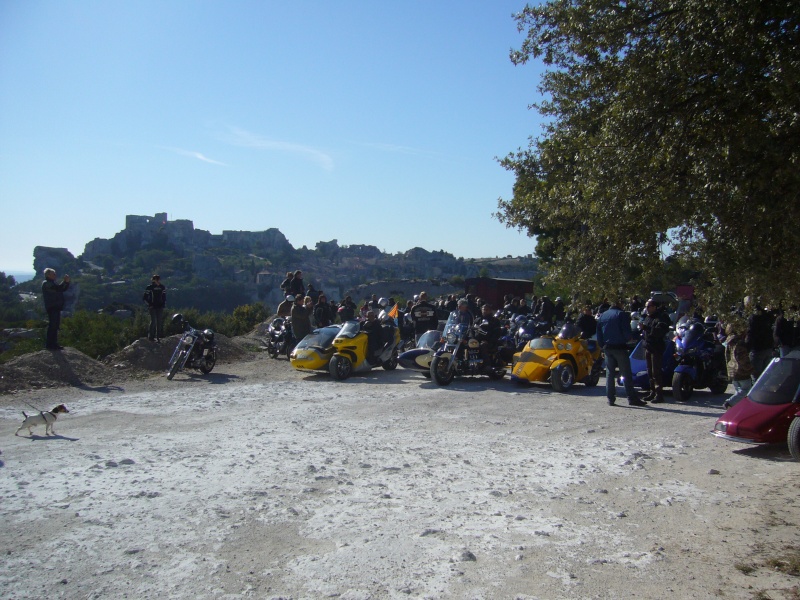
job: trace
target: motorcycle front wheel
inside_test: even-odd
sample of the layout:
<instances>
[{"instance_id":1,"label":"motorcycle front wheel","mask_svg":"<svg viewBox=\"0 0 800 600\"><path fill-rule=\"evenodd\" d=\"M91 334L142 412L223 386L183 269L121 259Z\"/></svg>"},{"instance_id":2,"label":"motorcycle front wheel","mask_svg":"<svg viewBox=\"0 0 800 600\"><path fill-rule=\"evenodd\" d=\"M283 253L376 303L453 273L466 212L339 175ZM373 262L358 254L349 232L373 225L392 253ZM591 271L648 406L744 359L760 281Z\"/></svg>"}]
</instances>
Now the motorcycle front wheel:
<instances>
[{"instance_id":1,"label":"motorcycle front wheel","mask_svg":"<svg viewBox=\"0 0 800 600\"><path fill-rule=\"evenodd\" d=\"M688 401L693 394L694 388L692 377L686 373L680 372L674 372L672 383L673 396L676 401Z\"/></svg>"},{"instance_id":2,"label":"motorcycle front wheel","mask_svg":"<svg viewBox=\"0 0 800 600\"><path fill-rule=\"evenodd\" d=\"M574 370L571 364L565 363L558 367L552 372L550 377L553 388L560 393L564 393L571 388L575 381L575 375Z\"/></svg>"},{"instance_id":3,"label":"motorcycle front wheel","mask_svg":"<svg viewBox=\"0 0 800 600\"><path fill-rule=\"evenodd\" d=\"M430 373L433 380L437 385L446 386L450 384L454 378L454 373L450 366L450 358L445 356L435 356L431 362Z\"/></svg>"},{"instance_id":4,"label":"motorcycle front wheel","mask_svg":"<svg viewBox=\"0 0 800 600\"><path fill-rule=\"evenodd\" d=\"M339 381L347 379L352 374L353 368L352 362L347 357L334 355L331 359L329 365L329 372L333 378Z\"/></svg>"},{"instance_id":5,"label":"motorcycle front wheel","mask_svg":"<svg viewBox=\"0 0 800 600\"><path fill-rule=\"evenodd\" d=\"M800 461L800 417L795 417L790 426L787 437L787 443L792 457L796 460Z\"/></svg>"},{"instance_id":6,"label":"motorcycle front wheel","mask_svg":"<svg viewBox=\"0 0 800 600\"><path fill-rule=\"evenodd\" d=\"M217 358L216 349L211 349L207 355L201 360L200 366L200 370L203 374L207 374L211 372L215 365Z\"/></svg>"},{"instance_id":7,"label":"motorcycle front wheel","mask_svg":"<svg viewBox=\"0 0 800 600\"><path fill-rule=\"evenodd\" d=\"M167 380L172 380L174 376L177 372L180 366L183 362L186 351L183 350L174 356L174 360L170 363L169 368L167 375Z\"/></svg>"},{"instance_id":8,"label":"motorcycle front wheel","mask_svg":"<svg viewBox=\"0 0 800 600\"><path fill-rule=\"evenodd\" d=\"M280 353L280 350L277 343L270 341L268 348L268 352L269 356L273 359L277 359Z\"/></svg>"}]
</instances>

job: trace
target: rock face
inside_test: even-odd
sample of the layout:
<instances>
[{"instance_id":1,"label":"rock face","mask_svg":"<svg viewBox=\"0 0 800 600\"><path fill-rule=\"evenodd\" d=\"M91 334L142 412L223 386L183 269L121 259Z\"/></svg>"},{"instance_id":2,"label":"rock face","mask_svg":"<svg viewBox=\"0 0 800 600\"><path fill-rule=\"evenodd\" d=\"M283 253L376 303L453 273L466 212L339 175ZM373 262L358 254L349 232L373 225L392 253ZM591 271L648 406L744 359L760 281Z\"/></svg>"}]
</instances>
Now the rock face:
<instances>
[{"instance_id":1,"label":"rock face","mask_svg":"<svg viewBox=\"0 0 800 600\"><path fill-rule=\"evenodd\" d=\"M64 266L69 264L75 261L75 257L65 248L56 248L40 246L36 246L33 251L34 261L34 269L38 275L42 274L45 268L52 268L57 270L59 276L64 274Z\"/></svg>"}]
</instances>

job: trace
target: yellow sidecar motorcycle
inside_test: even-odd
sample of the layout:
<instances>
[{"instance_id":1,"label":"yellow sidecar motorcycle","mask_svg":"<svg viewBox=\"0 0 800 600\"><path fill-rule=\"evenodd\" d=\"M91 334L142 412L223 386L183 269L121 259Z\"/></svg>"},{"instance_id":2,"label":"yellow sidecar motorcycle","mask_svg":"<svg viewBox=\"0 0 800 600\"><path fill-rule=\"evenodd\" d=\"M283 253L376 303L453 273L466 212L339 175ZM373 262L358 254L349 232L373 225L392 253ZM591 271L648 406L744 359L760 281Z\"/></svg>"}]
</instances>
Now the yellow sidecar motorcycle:
<instances>
[{"instance_id":1,"label":"yellow sidecar motorcycle","mask_svg":"<svg viewBox=\"0 0 800 600\"><path fill-rule=\"evenodd\" d=\"M330 360L328 368L332 377L337 380L347 379L352 373L367 371L379 366L386 370L394 370L398 364L398 346L401 339L399 329L387 319L381 326L382 346L377 356L369 357L368 346L368 334L360 329L359 321L349 321L343 324L333 341L334 353Z\"/></svg>"},{"instance_id":2,"label":"yellow sidecar motorcycle","mask_svg":"<svg viewBox=\"0 0 800 600\"><path fill-rule=\"evenodd\" d=\"M576 381L583 383L589 388L597 385L603 369L602 353L595 340L581 340L581 330L575 325L567 322L556 337L544 336L534 339L527 343L521 352L514 355L514 362L510 379L518 383L528 382L549 381L554 389L559 392L566 392Z\"/></svg>"}]
</instances>

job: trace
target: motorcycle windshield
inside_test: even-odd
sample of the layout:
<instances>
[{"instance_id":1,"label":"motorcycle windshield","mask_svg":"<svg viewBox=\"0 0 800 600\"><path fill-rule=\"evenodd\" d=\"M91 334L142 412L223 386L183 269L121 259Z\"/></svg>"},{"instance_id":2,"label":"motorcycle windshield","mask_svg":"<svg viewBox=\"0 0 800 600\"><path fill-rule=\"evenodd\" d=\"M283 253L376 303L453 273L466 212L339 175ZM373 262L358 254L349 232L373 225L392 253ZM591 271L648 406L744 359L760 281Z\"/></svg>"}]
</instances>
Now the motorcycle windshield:
<instances>
[{"instance_id":1,"label":"motorcycle windshield","mask_svg":"<svg viewBox=\"0 0 800 600\"><path fill-rule=\"evenodd\" d=\"M423 334L420 338L417 344L416 348L425 348L432 349L440 342L441 338L441 333L437 330L430 330Z\"/></svg>"},{"instance_id":2,"label":"motorcycle windshield","mask_svg":"<svg viewBox=\"0 0 800 600\"><path fill-rule=\"evenodd\" d=\"M771 362L748 393L747 397L754 402L767 405L787 404L796 401L800 392L800 359L778 358Z\"/></svg>"},{"instance_id":3,"label":"motorcycle windshield","mask_svg":"<svg viewBox=\"0 0 800 600\"><path fill-rule=\"evenodd\" d=\"M554 339L549 337L542 337L534 339L530 343L530 350L548 350L554 348Z\"/></svg>"},{"instance_id":4,"label":"motorcycle windshield","mask_svg":"<svg viewBox=\"0 0 800 600\"><path fill-rule=\"evenodd\" d=\"M344 338L351 339L355 337L360 331L360 325L358 321L348 321L340 327L341 328L336 336L338 338Z\"/></svg>"},{"instance_id":5,"label":"motorcycle windshield","mask_svg":"<svg viewBox=\"0 0 800 600\"><path fill-rule=\"evenodd\" d=\"M333 340L340 331L340 326L330 326L314 330L313 332L305 337L297 344L296 348L301 349L309 347L313 347L326 348L332 346Z\"/></svg>"},{"instance_id":6,"label":"motorcycle windshield","mask_svg":"<svg viewBox=\"0 0 800 600\"><path fill-rule=\"evenodd\" d=\"M685 347L689 348L698 344L702 341L705 331L701 323L694 323L685 330L683 337Z\"/></svg>"},{"instance_id":7,"label":"motorcycle windshield","mask_svg":"<svg viewBox=\"0 0 800 600\"><path fill-rule=\"evenodd\" d=\"M444 327L444 334L443 336L449 344L457 343L464 335L469 327L465 324L459 324L457 318L457 311L452 311Z\"/></svg>"}]
</instances>

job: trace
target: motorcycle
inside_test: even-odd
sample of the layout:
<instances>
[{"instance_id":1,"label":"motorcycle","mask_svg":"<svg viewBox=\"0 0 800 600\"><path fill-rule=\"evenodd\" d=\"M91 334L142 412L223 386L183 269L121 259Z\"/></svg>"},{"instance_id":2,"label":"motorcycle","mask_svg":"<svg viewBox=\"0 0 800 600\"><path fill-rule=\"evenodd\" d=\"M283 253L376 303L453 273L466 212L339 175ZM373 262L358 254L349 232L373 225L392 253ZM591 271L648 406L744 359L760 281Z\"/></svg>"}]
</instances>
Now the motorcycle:
<instances>
[{"instance_id":1,"label":"motorcycle","mask_svg":"<svg viewBox=\"0 0 800 600\"><path fill-rule=\"evenodd\" d=\"M634 386L644 389L650 389L650 382L647 370L644 341L640 340L630 355L631 371L633 375L633 382ZM666 340L666 345L662 360L662 381L664 387L669 387L672 381L676 364L675 353L676 355L676 345L672 338ZM618 379L620 386L624 386L624 377L620 376Z\"/></svg>"},{"instance_id":2,"label":"motorcycle","mask_svg":"<svg viewBox=\"0 0 800 600\"><path fill-rule=\"evenodd\" d=\"M384 370L394 370L398 364L398 346L400 342L400 334L398 329L385 311L381 311L378 318L381 322L381 333L382 347L376 356L372 356L369 350L369 338L368 333L362 330L359 321L347 321L341 328L333 341L334 353L330 360L328 367L331 376L337 380L344 380L354 373L368 371L377 366L382 366Z\"/></svg>"},{"instance_id":3,"label":"motorcycle","mask_svg":"<svg viewBox=\"0 0 800 600\"><path fill-rule=\"evenodd\" d=\"M523 316L518 316L512 322L516 352L520 352L530 340L550 334L552 330L552 325L544 321L538 321L532 318L527 318Z\"/></svg>"},{"instance_id":4,"label":"motorcycle","mask_svg":"<svg viewBox=\"0 0 800 600\"><path fill-rule=\"evenodd\" d=\"M170 359L166 377L170 381L178 371L187 368L197 369L204 374L210 373L214 368L217 358L217 348L214 338L214 333L211 329L199 330L192 328L181 314L177 312L172 319L172 323L183 329L183 333Z\"/></svg>"},{"instance_id":5,"label":"motorcycle","mask_svg":"<svg viewBox=\"0 0 800 600\"><path fill-rule=\"evenodd\" d=\"M302 339L290 352L289 359L292 366L298 371L317 370L328 371L330 360L334 353L333 341L342 327L338 324L316 329Z\"/></svg>"},{"instance_id":6,"label":"motorcycle","mask_svg":"<svg viewBox=\"0 0 800 600\"><path fill-rule=\"evenodd\" d=\"M421 336L416 346L401 352L398 357L398 361L401 367L421 372L426 378L430 378L430 364L434 355L435 351L441 343L441 333L437 330L429 330Z\"/></svg>"},{"instance_id":7,"label":"motorcycle","mask_svg":"<svg viewBox=\"0 0 800 600\"><path fill-rule=\"evenodd\" d=\"M273 319L268 328L267 350L269 354L273 359L284 353L288 359L293 347L293 337L290 318L277 317Z\"/></svg>"},{"instance_id":8,"label":"motorcycle","mask_svg":"<svg viewBox=\"0 0 800 600\"><path fill-rule=\"evenodd\" d=\"M449 385L456 376L471 376L487 374L490 379L497 380L502 379L505 375L509 352L505 347L501 346L491 355L490 364L485 364L480 352L480 341L474 336L477 332L468 325L458 322L458 311L453 311L448 318L441 337L442 342L435 352L430 364L430 372L432 380L438 385L443 386Z\"/></svg>"},{"instance_id":9,"label":"motorcycle","mask_svg":"<svg viewBox=\"0 0 800 600\"><path fill-rule=\"evenodd\" d=\"M582 382L588 387L597 386L603 369L603 360L601 351L594 339L586 340L581 338L581 331L575 324L567 323L561 329L557 337L545 336L531 340L520 353L515 354L511 380L519 383L541 381L549 381L554 389L559 392L566 392L576 382Z\"/></svg>"},{"instance_id":10,"label":"motorcycle","mask_svg":"<svg viewBox=\"0 0 800 600\"><path fill-rule=\"evenodd\" d=\"M676 365L672 380L673 397L679 401L687 401L695 389L709 388L714 395L724 393L728 385L727 373L723 347L713 338L713 332L708 331L700 321L688 319L676 325L675 351Z\"/></svg>"}]
</instances>

